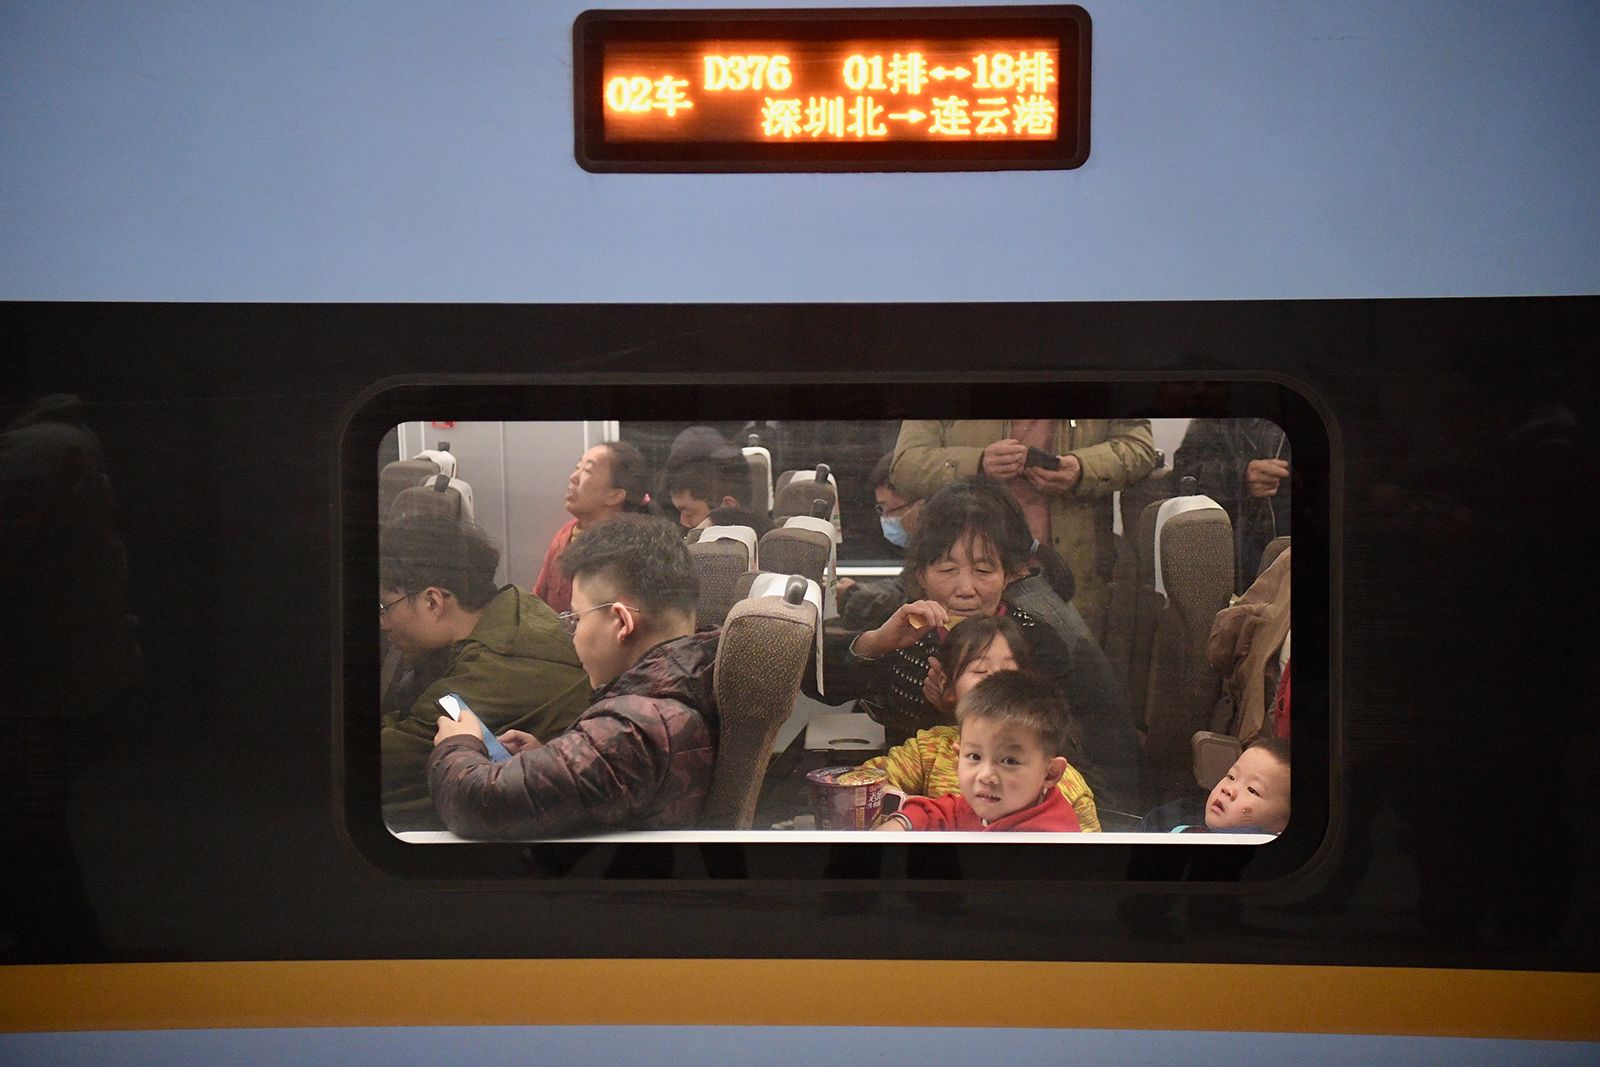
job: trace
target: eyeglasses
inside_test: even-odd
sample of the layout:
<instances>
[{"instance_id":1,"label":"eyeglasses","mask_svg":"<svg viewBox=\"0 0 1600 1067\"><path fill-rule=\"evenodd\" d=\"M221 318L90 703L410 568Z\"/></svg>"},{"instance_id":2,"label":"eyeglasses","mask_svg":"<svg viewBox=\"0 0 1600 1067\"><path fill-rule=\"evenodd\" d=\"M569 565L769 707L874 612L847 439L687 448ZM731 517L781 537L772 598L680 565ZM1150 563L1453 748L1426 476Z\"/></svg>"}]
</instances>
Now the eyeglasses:
<instances>
[{"instance_id":1,"label":"eyeglasses","mask_svg":"<svg viewBox=\"0 0 1600 1067\"><path fill-rule=\"evenodd\" d=\"M378 605L378 613L380 617L384 617L394 607L404 601L412 598L419 594L414 593L407 593L387 603L380 601Z\"/></svg>"},{"instance_id":2,"label":"eyeglasses","mask_svg":"<svg viewBox=\"0 0 1600 1067\"><path fill-rule=\"evenodd\" d=\"M641 609L627 605L620 600L592 606L581 611L569 611L561 613L556 616L569 636L575 635L579 618L588 612L616 605L626 608L630 611L642 614Z\"/></svg>"},{"instance_id":3,"label":"eyeglasses","mask_svg":"<svg viewBox=\"0 0 1600 1067\"><path fill-rule=\"evenodd\" d=\"M880 517L893 518L903 515L920 503L920 499L910 501L901 505L886 508L883 504L875 504L874 509Z\"/></svg>"}]
</instances>

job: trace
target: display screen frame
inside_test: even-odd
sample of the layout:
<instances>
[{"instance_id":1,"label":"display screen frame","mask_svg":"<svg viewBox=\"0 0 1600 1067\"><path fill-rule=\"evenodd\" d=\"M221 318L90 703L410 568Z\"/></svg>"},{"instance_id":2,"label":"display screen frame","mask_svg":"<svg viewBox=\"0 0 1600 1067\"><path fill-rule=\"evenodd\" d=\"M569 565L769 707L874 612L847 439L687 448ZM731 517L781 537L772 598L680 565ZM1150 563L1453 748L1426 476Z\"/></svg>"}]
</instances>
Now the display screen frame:
<instances>
[{"instance_id":1,"label":"display screen frame","mask_svg":"<svg viewBox=\"0 0 1600 1067\"><path fill-rule=\"evenodd\" d=\"M1086 163L1090 149L1091 20L1078 5L997 7L641 11L590 10L581 14L573 23L575 160L586 171L652 173L949 171L1074 169ZM604 91L604 53L613 42L682 42L790 39L853 41L875 39L961 39L989 37L1051 37L1060 41L1058 118L1055 138L1033 140L756 142L637 140L614 142L606 138Z\"/></svg>"}]
</instances>

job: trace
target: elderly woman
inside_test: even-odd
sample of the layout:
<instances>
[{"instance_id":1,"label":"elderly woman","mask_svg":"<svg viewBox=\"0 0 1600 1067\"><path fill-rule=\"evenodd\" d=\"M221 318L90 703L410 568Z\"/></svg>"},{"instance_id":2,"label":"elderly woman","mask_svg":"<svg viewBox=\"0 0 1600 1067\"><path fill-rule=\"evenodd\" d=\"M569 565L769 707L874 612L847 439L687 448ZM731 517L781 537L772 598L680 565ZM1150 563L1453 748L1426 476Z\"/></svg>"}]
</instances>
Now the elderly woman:
<instances>
[{"instance_id":1,"label":"elderly woman","mask_svg":"<svg viewBox=\"0 0 1600 1067\"><path fill-rule=\"evenodd\" d=\"M1132 801L1137 774L1137 742L1125 703L1104 656L1087 637L1070 648L1054 628L1039 622L1007 599L1008 586L1027 579L1035 559L1070 598L1070 574L1053 550L1034 541L1017 500L999 483L982 476L953 482L929 497L907 549L907 567L924 598L904 604L875 630L830 632L825 643L826 700L835 704L858 698L863 710L885 726L887 743L896 745L920 729L955 722L942 669L929 661L951 628L970 616L1007 615L1020 627L1035 669L1059 682L1081 731L1086 765L1082 769L1095 792L1113 806Z\"/></svg>"}]
</instances>

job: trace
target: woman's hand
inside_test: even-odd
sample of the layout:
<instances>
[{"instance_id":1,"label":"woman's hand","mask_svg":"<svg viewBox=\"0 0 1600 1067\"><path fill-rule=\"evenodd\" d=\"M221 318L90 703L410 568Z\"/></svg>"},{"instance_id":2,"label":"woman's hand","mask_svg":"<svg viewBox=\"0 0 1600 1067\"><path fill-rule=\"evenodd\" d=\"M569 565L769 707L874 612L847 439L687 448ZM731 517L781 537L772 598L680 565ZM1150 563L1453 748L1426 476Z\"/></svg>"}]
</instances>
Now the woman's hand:
<instances>
[{"instance_id":1,"label":"woman's hand","mask_svg":"<svg viewBox=\"0 0 1600 1067\"><path fill-rule=\"evenodd\" d=\"M498 740L503 744L508 751L514 755L526 750L531 750L541 747L542 743L534 736L521 730L509 729L498 736Z\"/></svg>"},{"instance_id":2,"label":"woman's hand","mask_svg":"<svg viewBox=\"0 0 1600 1067\"><path fill-rule=\"evenodd\" d=\"M876 659L891 652L914 645L931 629L947 625L950 615L942 604L931 600L919 600L902 606L878 629L861 633L853 645L856 655L869 659Z\"/></svg>"}]
</instances>

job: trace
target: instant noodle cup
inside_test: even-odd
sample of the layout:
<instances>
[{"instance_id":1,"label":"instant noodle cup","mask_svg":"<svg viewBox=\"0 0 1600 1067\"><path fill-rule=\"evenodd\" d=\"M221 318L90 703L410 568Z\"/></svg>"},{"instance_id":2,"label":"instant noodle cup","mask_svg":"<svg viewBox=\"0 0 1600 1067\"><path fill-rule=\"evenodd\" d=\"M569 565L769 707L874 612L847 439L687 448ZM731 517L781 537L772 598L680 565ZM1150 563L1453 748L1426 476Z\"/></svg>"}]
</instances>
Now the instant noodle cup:
<instances>
[{"instance_id":1,"label":"instant noodle cup","mask_svg":"<svg viewBox=\"0 0 1600 1067\"><path fill-rule=\"evenodd\" d=\"M878 813L888 772L878 768L862 769L841 766L824 768L808 773L807 778L810 784L811 804L819 830L867 830Z\"/></svg>"}]
</instances>

